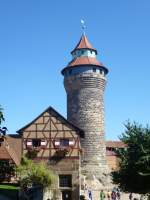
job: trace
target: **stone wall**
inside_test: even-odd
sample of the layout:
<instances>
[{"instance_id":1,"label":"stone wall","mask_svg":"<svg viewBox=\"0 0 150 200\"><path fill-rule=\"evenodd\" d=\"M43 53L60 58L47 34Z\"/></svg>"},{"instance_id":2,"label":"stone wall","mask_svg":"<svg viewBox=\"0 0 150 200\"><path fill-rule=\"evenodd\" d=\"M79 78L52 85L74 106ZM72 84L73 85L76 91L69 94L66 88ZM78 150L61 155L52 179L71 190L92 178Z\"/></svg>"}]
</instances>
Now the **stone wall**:
<instances>
[{"instance_id":1,"label":"stone wall","mask_svg":"<svg viewBox=\"0 0 150 200\"><path fill-rule=\"evenodd\" d=\"M107 160L107 163L110 169L110 170L115 171L113 170L118 170L119 166L119 157L118 159L117 155L108 155L106 156Z\"/></svg>"},{"instance_id":2,"label":"stone wall","mask_svg":"<svg viewBox=\"0 0 150 200\"><path fill-rule=\"evenodd\" d=\"M64 83L67 94L67 119L80 128L85 131L85 135L84 139L81 139L81 145L83 149L82 160L82 168L81 170L83 175L94 178L96 177L98 180L103 179L103 185L106 178L105 174L107 174L108 170L106 159L106 151L104 131L104 104L103 95L105 87L106 79L104 74L97 73L91 72L93 73L89 73L83 72L85 73L76 74L69 76L65 76Z\"/></svg>"},{"instance_id":3,"label":"stone wall","mask_svg":"<svg viewBox=\"0 0 150 200\"><path fill-rule=\"evenodd\" d=\"M79 159L69 159L65 158L67 159L63 159L58 162L51 164L50 165L51 169L55 171L56 177L56 181L55 186L52 187L59 192L58 197L59 195L59 200L61 200L61 191L67 190L71 191L72 195L72 200L77 200L79 199L80 175L80 163ZM59 185L59 175L72 175L72 187L68 188L60 188Z\"/></svg>"}]
</instances>

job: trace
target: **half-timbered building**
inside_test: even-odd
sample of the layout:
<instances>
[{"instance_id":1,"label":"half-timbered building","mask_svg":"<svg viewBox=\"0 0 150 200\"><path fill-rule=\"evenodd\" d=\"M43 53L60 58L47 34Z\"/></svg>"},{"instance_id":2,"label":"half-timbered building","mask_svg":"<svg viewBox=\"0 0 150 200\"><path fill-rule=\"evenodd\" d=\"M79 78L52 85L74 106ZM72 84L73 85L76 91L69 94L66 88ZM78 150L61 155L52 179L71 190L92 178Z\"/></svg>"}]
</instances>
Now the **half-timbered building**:
<instances>
[{"instance_id":1,"label":"half-timbered building","mask_svg":"<svg viewBox=\"0 0 150 200\"><path fill-rule=\"evenodd\" d=\"M80 161L80 154L81 150L80 139L84 137L84 132L69 122L55 110L51 107L46 109L46 110L30 123L17 132L21 135L22 141L22 154L27 156L35 160L44 160L54 171L58 177L57 182L58 189L62 192L62 197L67 195L69 199L78 199L79 191L79 183Z\"/></svg>"}]
</instances>

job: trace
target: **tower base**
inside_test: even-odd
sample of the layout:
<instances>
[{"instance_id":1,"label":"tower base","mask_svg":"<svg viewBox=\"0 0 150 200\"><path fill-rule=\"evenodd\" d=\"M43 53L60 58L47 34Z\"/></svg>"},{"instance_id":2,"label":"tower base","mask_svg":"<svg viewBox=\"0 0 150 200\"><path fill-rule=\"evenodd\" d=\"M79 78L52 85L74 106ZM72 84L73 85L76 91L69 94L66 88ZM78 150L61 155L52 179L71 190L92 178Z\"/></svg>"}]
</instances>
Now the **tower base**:
<instances>
[{"instance_id":1,"label":"tower base","mask_svg":"<svg viewBox=\"0 0 150 200\"><path fill-rule=\"evenodd\" d=\"M104 169L98 167L98 166L93 168L93 165L90 166L89 164L84 166L81 169L81 186L80 195L84 195L85 197L85 199L89 199L89 195L92 195L92 200L96 200L100 198L100 191L103 190L106 194L109 190L110 192L114 186L112 183L112 179L110 173L110 171L106 165L106 168Z\"/></svg>"}]
</instances>

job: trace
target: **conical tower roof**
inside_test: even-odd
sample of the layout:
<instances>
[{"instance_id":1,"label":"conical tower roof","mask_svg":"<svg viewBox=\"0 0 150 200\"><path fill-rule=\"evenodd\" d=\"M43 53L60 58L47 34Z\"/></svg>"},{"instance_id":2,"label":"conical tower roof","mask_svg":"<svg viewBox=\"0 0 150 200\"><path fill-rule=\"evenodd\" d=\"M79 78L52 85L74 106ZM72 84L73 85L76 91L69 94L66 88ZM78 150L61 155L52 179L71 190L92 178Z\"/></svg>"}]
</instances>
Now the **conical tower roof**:
<instances>
[{"instance_id":1,"label":"conical tower roof","mask_svg":"<svg viewBox=\"0 0 150 200\"><path fill-rule=\"evenodd\" d=\"M76 50L83 49L87 49L94 50L96 53L97 55L97 50L94 48L93 47L89 41L88 40L88 39L85 34L82 34L82 35L79 42L78 43L71 53L72 53Z\"/></svg>"},{"instance_id":2,"label":"conical tower roof","mask_svg":"<svg viewBox=\"0 0 150 200\"><path fill-rule=\"evenodd\" d=\"M92 66L91 65L104 69L106 74L108 73L108 69L104 66L102 62L98 61L96 57L97 53L97 51L91 44L88 40L87 36L84 34L83 33L78 43L71 53L73 57L73 58L68 64L61 72L63 75L66 69L82 66L83 67L88 65Z\"/></svg>"}]
</instances>

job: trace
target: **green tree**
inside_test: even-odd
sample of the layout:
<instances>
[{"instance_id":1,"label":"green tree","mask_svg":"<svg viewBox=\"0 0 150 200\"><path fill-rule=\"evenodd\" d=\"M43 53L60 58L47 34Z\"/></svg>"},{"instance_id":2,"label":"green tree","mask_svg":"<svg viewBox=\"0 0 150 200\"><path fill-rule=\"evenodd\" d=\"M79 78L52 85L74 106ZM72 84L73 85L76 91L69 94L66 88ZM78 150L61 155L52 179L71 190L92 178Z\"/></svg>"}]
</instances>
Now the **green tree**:
<instances>
[{"instance_id":1,"label":"green tree","mask_svg":"<svg viewBox=\"0 0 150 200\"><path fill-rule=\"evenodd\" d=\"M21 188L23 189L34 186L40 186L45 189L46 188L51 186L55 181L55 177L54 173L50 170L46 164L42 162L35 163L31 160L30 160L25 157L23 157L21 162L20 166L18 166L16 170L17 172L17 176L18 176Z\"/></svg>"},{"instance_id":2,"label":"green tree","mask_svg":"<svg viewBox=\"0 0 150 200\"><path fill-rule=\"evenodd\" d=\"M10 181L11 176L14 176L15 172L14 164L10 163L9 160L0 160L0 182L5 180ZM4 115L3 113L3 109L0 104L0 136L2 135L2 137L0 137L0 141L1 143L4 141L4 137L6 133L7 129L6 127L2 127L1 129L1 125L4 120L5 121Z\"/></svg>"},{"instance_id":3,"label":"green tree","mask_svg":"<svg viewBox=\"0 0 150 200\"><path fill-rule=\"evenodd\" d=\"M3 109L0 104L0 126L5 119L4 118L3 111Z\"/></svg>"},{"instance_id":4,"label":"green tree","mask_svg":"<svg viewBox=\"0 0 150 200\"><path fill-rule=\"evenodd\" d=\"M3 109L0 104L0 126L4 120L5 121L4 115L3 113Z\"/></svg>"},{"instance_id":5,"label":"green tree","mask_svg":"<svg viewBox=\"0 0 150 200\"><path fill-rule=\"evenodd\" d=\"M2 122L5 121L4 115L3 113L3 109L0 104L0 135L3 134L1 135L6 135L7 128L5 127L1 127Z\"/></svg>"},{"instance_id":6,"label":"green tree","mask_svg":"<svg viewBox=\"0 0 150 200\"><path fill-rule=\"evenodd\" d=\"M125 126L125 132L120 136L120 140L126 144L127 146L128 147L117 151L120 162L119 163L119 167L120 167L118 171L112 173L112 175L114 183L118 184L120 188L124 191L128 192L132 192L144 194L150 194L150 129L147 125L147 127L143 127L143 126L137 123L132 123L128 122Z\"/></svg>"}]
</instances>

